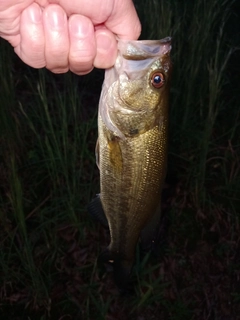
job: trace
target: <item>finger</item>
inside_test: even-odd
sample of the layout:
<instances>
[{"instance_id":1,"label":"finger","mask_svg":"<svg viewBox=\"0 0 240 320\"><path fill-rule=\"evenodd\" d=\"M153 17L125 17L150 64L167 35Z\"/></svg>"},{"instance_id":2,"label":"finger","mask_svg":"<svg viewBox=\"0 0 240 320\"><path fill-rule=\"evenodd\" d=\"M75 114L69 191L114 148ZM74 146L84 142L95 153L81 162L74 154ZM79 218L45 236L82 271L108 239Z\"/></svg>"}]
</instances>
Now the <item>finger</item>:
<instances>
[{"instance_id":1,"label":"finger","mask_svg":"<svg viewBox=\"0 0 240 320\"><path fill-rule=\"evenodd\" d=\"M47 0L35 0L36 4L37 3L42 7L46 7L49 3L49 1Z\"/></svg>"},{"instance_id":2,"label":"finger","mask_svg":"<svg viewBox=\"0 0 240 320\"><path fill-rule=\"evenodd\" d=\"M117 43L115 35L107 29L105 28L98 28L95 32L97 49L97 53L95 58L94 61L94 66L97 68L107 69L113 66L115 62L117 54Z\"/></svg>"},{"instance_id":3,"label":"finger","mask_svg":"<svg viewBox=\"0 0 240 320\"><path fill-rule=\"evenodd\" d=\"M20 44L15 49L15 51L25 63L35 68L41 68L45 66L45 57L44 48L45 44L44 37L44 32L42 22L42 11L40 7L35 2L22 12L20 22Z\"/></svg>"},{"instance_id":4,"label":"finger","mask_svg":"<svg viewBox=\"0 0 240 320\"><path fill-rule=\"evenodd\" d=\"M69 16L74 13L77 13L85 16L92 20L93 24L95 25L104 23L107 28L118 36L119 38L131 40L138 39L141 31L141 25L134 6L132 0L80 0L82 1L76 0L67 1L65 0L49 0L50 3L57 3L63 7Z\"/></svg>"},{"instance_id":5,"label":"finger","mask_svg":"<svg viewBox=\"0 0 240 320\"><path fill-rule=\"evenodd\" d=\"M122 39L131 40L135 40L139 38L141 31L141 25L134 6L133 2L130 0L115 0L115 6L109 19L106 21L105 26L118 36L118 38Z\"/></svg>"},{"instance_id":6,"label":"finger","mask_svg":"<svg viewBox=\"0 0 240 320\"><path fill-rule=\"evenodd\" d=\"M64 9L68 16L70 16L74 14L80 14L85 16L89 18L93 23L94 24L99 24L104 22L110 16L113 9L114 3L117 1L113 0L73 0L69 1L65 0L49 0L49 3L56 3L62 7ZM119 0L122 1L130 1L128 0Z\"/></svg>"},{"instance_id":7,"label":"finger","mask_svg":"<svg viewBox=\"0 0 240 320\"><path fill-rule=\"evenodd\" d=\"M87 17L79 15L72 15L69 19L69 31L70 43L69 60L70 70L75 73L81 75L88 73L93 69L93 61L96 55L96 44L95 39L94 28L92 22Z\"/></svg>"},{"instance_id":8,"label":"finger","mask_svg":"<svg viewBox=\"0 0 240 320\"><path fill-rule=\"evenodd\" d=\"M67 72L69 68L68 65L69 41L67 17L64 11L60 6L56 5L50 5L44 9L43 14L43 21L45 37L45 50L46 68L50 70L55 73L62 73Z\"/></svg>"}]
</instances>

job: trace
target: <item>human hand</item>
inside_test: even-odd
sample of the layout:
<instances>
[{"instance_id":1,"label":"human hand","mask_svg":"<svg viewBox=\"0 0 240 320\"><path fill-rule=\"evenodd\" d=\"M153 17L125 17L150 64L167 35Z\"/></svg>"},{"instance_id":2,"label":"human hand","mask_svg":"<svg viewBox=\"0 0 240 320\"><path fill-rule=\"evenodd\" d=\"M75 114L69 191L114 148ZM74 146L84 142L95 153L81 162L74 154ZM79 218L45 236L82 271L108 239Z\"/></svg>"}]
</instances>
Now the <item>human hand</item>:
<instances>
[{"instance_id":1,"label":"human hand","mask_svg":"<svg viewBox=\"0 0 240 320\"><path fill-rule=\"evenodd\" d=\"M18 56L27 64L35 68L40 68L45 67L55 73L63 73L69 70L80 75L88 73L95 67L100 68L109 68L114 64L117 53L117 42L116 38L133 40L138 38L140 34L141 28L132 0L34 0L0 0L0 36L10 42Z\"/></svg>"}]
</instances>

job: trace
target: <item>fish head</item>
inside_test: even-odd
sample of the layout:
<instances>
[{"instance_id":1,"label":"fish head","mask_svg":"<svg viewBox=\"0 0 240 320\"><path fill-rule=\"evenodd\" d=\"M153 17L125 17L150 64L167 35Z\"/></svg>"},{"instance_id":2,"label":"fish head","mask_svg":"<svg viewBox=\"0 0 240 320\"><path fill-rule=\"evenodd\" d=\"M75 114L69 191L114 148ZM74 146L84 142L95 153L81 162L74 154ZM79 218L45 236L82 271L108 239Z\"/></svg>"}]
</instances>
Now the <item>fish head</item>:
<instances>
[{"instance_id":1,"label":"fish head","mask_svg":"<svg viewBox=\"0 0 240 320\"><path fill-rule=\"evenodd\" d=\"M151 128L161 119L166 116L167 110L167 102L171 69L170 55L171 45L171 39L170 37L157 41L146 40L148 41L128 41L122 40L118 42L118 46L119 52L114 67L106 71L104 83L99 108L102 119L106 126L118 137L123 138L127 136L131 136L131 133L139 134L143 133Z\"/></svg>"}]
</instances>

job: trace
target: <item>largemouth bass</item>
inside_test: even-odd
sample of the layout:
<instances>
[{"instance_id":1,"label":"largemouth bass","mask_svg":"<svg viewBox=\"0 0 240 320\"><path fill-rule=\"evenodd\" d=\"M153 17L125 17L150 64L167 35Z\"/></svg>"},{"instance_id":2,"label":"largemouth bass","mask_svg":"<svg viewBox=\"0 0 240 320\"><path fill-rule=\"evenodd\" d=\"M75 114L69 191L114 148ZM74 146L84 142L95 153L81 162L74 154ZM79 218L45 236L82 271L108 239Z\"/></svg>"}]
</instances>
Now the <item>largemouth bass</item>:
<instances>
[{"instance_id":1,"label":"largemouth bass","mask_svg":"<svg viewBox=\"0 0 240 320\"><path fill-rule=\"evenodd\" d=\"M120 287L124 287L128 280L134 260L136 245L140 236L143 243L150 244L154 239L159 220L159 209L161 198L161 193L166 173L168 117L168 103L171 67L170 57L171 39L167 38L157 41L118 41L119 52L114 67L106 71L99 105L98 126L99 135L96 150L97 163L100 171L100 199L110 232L111 241L106 251L99 256L99 261L107 261L113 264L115 280Z\"/></svg>"}]
</instances>

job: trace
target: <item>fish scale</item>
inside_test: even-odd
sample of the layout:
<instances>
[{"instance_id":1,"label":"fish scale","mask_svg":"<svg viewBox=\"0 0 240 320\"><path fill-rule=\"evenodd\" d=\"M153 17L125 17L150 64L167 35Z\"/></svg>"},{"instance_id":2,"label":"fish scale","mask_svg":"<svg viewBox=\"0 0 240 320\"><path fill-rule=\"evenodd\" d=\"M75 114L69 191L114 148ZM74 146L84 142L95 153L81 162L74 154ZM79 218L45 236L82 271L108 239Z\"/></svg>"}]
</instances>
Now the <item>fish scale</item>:
<instances>
[{"instance_id":1,"label":"fish scale","mask_svg":"<svg viewBox=\"0 0 240 320\"><path fill-rule=\"evenodd\" d=\"M144 235L142 241L149 239L154 242L155 222L160 220L155 218L161 199L161 193L166 173L167 153L168 105L171 67L170 58L170 37L157 41L120 41L118 57L114 67L106 71L99 107L98 128L99 133L97 155L100 178L100 198L105 215L108 221L111 240L107 250L100 256L100 260L110 261L114 267L115 280L119 286L125 285L128 280L134 260L136 246L142 231ZM150 232L144 232L150 222Z\"/></svg>"}]
</instances>

